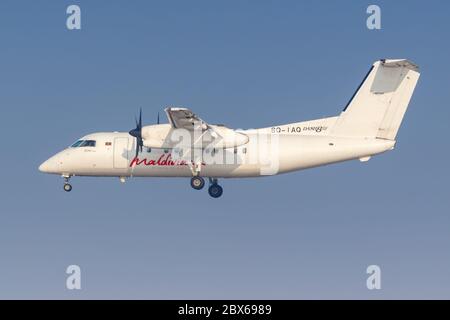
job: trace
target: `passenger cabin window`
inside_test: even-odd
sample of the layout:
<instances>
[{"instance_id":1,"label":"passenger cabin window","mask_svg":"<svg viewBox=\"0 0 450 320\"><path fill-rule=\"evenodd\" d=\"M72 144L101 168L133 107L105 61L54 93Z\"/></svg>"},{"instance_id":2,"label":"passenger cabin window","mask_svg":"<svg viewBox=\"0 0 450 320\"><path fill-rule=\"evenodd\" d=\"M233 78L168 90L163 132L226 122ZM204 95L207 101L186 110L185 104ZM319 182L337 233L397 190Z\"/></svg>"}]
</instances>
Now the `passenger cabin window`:
<instances>
[{"instance_id":1,"label":"passenger cabin window","mask_svg":"<svg viewBox=\"0 0 450 320\"><path fill-rule=\"evenodd\" d=\"M96 141L94 140L80 140L76 142L70 147L74 148L83 147L95 147L96 145Z\"/></svg>"}]
</instances>

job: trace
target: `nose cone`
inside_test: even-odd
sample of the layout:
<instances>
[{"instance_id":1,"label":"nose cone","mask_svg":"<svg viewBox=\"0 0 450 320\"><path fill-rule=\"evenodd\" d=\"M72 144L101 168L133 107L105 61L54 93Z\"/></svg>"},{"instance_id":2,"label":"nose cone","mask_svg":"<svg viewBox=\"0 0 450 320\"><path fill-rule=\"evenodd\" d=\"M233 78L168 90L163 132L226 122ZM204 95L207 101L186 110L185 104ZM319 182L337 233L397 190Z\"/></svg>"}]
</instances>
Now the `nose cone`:
<instances>
[{"instance_id":1,"label":"nose cone","mask_svg":"<svg viewBox=\"0 0 450 320\"><path fill-rule=\"evenodd\" d=\"M44 162L39 166L39 171L43 172L44 173L49 173L50 171L50 165L48 160Z\"/></svg>"},{"instance_id":2,"label":"nose cone","mask_svg":"<svg viewBox=\"0 0 450 320\"><path fill-rule=\"evenodd\" d=\"M57 173L57 164L56 162L52 157L44 162L39 166L39 171L40 171L44 173Z\"/></svg>"}]
</instances>

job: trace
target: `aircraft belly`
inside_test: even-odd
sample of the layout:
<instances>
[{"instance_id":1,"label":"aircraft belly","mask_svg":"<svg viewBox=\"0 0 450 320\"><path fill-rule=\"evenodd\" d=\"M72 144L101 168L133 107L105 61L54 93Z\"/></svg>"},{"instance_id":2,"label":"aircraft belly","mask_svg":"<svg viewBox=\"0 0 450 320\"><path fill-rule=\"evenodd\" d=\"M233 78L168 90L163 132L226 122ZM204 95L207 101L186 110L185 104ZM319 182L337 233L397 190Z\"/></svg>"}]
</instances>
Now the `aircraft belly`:
<instances>
[{"instance_id":1,"label":"aircraft belly","mask_svg":"<svg viewBox=\"0 0 450 320\"><path fill-rule=\"evenodd\" d=\"M255 165L241 165L237 166L233 165L227 165L211 164L209 165L203 165L199 174L200 176L207 177L220 177L224 178L235 177L242 177L259 176L259 166ZM129 172L130 175L138 177L192 177L193 173L188 166L168 167L135 168Z\"/></svg>"},{"instance_id":2,"label":"aircraft belly","mask_svg":"<svg viewBox=\"0 0 450 320\"><path fill-rule=\"evenodd\" d=\"M131 176L142 177L185 177L192 176L192 173L188 166L176 166L178 167L172 166L168 167L158 166L154 166L152 167L135 167L130 169L129 173Z\"/></svg>"}]
</instances>

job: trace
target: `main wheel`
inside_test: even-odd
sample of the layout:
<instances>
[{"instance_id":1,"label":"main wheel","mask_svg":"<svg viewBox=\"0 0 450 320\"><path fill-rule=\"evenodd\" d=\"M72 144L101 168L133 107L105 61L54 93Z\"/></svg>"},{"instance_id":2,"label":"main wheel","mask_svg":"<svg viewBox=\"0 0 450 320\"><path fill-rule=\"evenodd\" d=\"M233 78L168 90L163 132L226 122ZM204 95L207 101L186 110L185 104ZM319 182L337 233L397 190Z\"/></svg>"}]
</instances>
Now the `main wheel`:
<instances>
[{"instance_id":1,"label":"main wheel","mask_svg":"<svg viewBox=\"0 0 450 320\"><path fill-rule=\"evenodd\" d=\"M197 189L195 190L200 190L204 187L205 183L204 179L201 177L194 177L192 178L190 183L192 188Z\"/></svg>"},{"instance_id":2,"label":"main wheel","mask_svg":"<svg viewBox=\"0 0 450 320\"><path fill-rule=\"evenodd\" d=\"M212 184L209 188L208 191L209 195L214 198L219 198L223 193L223 189L220 185L216 184Z\"/></svg>"},{"instance_id":3,"label":"main wheel","mask_svg":"<svg viewBox=\"0 0 450 320\"><path fill-rule=\"evenodd\" d=\"M66 183L65 185L64 183L63 189L64 187L64 191L69 192L72 190L72 186L70 184Z\"/></svg>"}]
</instances>

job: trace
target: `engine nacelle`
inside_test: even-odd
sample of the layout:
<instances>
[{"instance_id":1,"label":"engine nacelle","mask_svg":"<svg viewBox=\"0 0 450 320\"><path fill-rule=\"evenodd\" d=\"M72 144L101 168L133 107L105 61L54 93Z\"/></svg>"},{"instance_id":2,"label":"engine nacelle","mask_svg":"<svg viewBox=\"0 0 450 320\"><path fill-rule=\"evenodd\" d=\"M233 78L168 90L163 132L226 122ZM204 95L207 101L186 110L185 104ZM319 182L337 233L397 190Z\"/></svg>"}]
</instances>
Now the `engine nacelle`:
<instances>
[{"instance_id":1,"label":"engine nacelle","mask_svg":"<svg viewBox=\"0 0 450 320\"><path fill-rule=\"evenodd\" d=\"M240 146L246 144L249 140L248 136L244 134L223 126L215 125L209 125L210 129L194 131L183 129L175 129L169 124L159 124L161 125L144 126L142 130L143 146L150 148L207 148L231 148Z\"/></svg>"}]
</instances>

